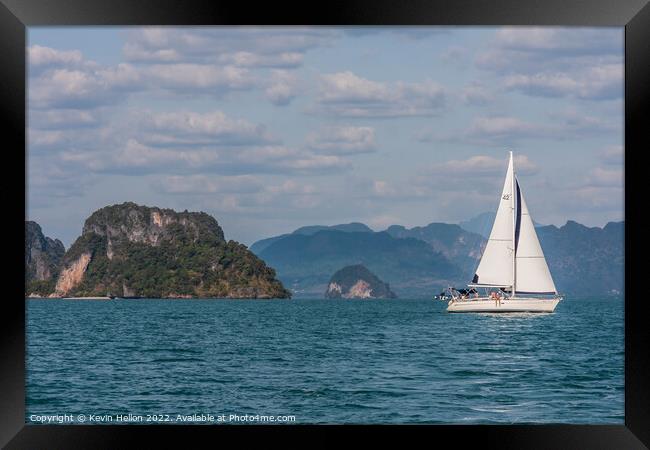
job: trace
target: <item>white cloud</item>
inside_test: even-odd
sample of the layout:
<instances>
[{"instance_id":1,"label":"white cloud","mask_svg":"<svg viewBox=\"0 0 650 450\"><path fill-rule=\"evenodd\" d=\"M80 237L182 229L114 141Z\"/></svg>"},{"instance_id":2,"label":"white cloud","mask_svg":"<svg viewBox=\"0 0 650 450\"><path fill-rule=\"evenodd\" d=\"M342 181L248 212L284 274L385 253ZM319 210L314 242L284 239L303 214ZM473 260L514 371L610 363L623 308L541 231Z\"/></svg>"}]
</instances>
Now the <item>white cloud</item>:
<instances>
[{"instance_id":1,"label":"white cloud","mask_svg":"<svg viewBox=\"0 0 650 450\"><path fill-rule=\"evenodd\" d=\"M308 147L322 154L336 154L341 155L367 153L372 152L376 150L375 139L375 129L370 127L338 126L340 127L327 127L316 133L311 134L307 139Z\"/></svg>"},{"instance_id":2,"label":"white cloud","mask_svg":"<svg viewBox=\"0 0 650 450\"><path fill-rule=\"evenodd\" d=\"M373 183L373 192L380 196L393 196L397 193L396 189L383 180L375 180Z\"/></svg>"},{"instance_id":3,"label":"white cloud","mask_svg":"<svg viewBox=\"0 0 650 450\"><path fill-rule=\"evenodd\" d=\"M287 52L271 55L264 55L246 51L240 51L233 53L227 53L219 56L218 60L223 63L235 66L244 67L260 67L283 68L296 68L303 64L303 54L298 52Z\"/></svg>"},{"instance_id":4,"label":"white cloud","mask_svg":"<svg viewBox=\"0 0 650 450\"><path fill-rule=\"evenodd\" d=\"M506 171L508 162L506 158L498 159L490 156L482 155L477 155L464 160L451 160L436 165L430 168L428 172L448 175L451 176L462 176L481 177L486 176L491 177L497 175L504 175ZM537 165L530 161L527 155L514 155L514 162L517 173L528 174L528 175L537 173L539 169Z\"/></svg>"},{"instance_id":5,"label":"white cloud","mask_svg":"<svg viewBox=\"0 0 650 450\"><path fill-rule=\"evenodd\" d=\"M350 163L338 156L332 155L305 155L305 156L294 159L284 161L278 166L301 171L317 171L333 169L336 170L342 170L350 167Z\"/></svg>"},{"instance_id":6,"label":"white cloud","mask_svg":"<svg viewBox=\"0 0 650 450\"><path fill-rule=\"evenodd\" d=\"M624 174L622 169L604 169L599 167L590 171L585 182L586 186L584 187L617 187L622 188L624 184Z\"/></svg>"},{"instance_id":7,"label":"white cloud","mask_svg":"<svg viewBox=\"0 0 650 450\"><path fill-rule=\"evenodd\" d=\"M145 63L158 62L164 63L175 62L223 63L242 67L276 67L293 68L302 64L304 54L309 50L317 47L329 45L342 34L337 30L313 27L146 27L129 32L123 51L127 60Z\"/></svg>"},{"instance_id":8,"label":"white cloud","mask_svg":"<svg viewBox=\"0 0 650 450\"><path fill-rule=\"evenodd\" d=\"M415 138L420 142L430 142L434 141L451 142L460 142L477 145L483 145L512 146L523 140L539 139L559 141L573 139L580 139L596 135L620 133L620 125L571 109L559 112L547 113L552 122L532 122L509 116L481 116L474 118L470 125L463 129L444 134L437 134L424 129Z\"/></svg>"},{"instance_id":9,"label":"white cloud","mask_svg":"<svg viewBox=\"0 0 650 450\"><path fill-rule=\"evenodd\" d=\"M259 178L249 175L226 176L222 175L217 176L211 175L198 174L183 176L179 175L167 176L155 179L154 186L160 191L173 194L182 194L203 195L219 193L253 193L260 192L264 187Z\"/></svg>"},{"instance_id":10,"label":"white cloud","mask_svg":"<svg viewBox=\"0 0 650 450\"><path fill-rule=\"evenodd\" d=\"M118 64L112 67L103 67L83 60L83 64L75 62L71 63L61 60L59 64L45 70L29 71L30 77L28 81L28 98L30 110L35 109L88 109L107 104L113 104L124 99L127 93L144 88L145 79L135 67L129 64Z\"/></svg>"},{"instance_id":11,"label":"white cloud","mask_svg":"<svg viewBox=\"0 0 650 450\"><path fill-rule=\"evenodd\" d=\"M495 99L494 95L484 86L482 84L474 83L468 86L467 86L461 90L460 97L461 101L466 105L481 106L487 105L492 103Z\"/></svg>"},{"instance_id":12,"label":"white cloud","mask_svg":"<svg viewBox=\"0 0 650 450\"><path fill-rule=\"evenodd\" d=\"M73 56L45 47L39 47L31 52L35 54L31 59L39 63L35 65L38 70L30 71L29 87L28 91L30 109L49 109L56 108L79 109L90 109L123 101L129 93L149 91L157 89L180 93L188 93L201 92L218 97L233 91L254 89L260 82L246 68L216 63L210 64L184 63L140 65L121 63L114 66L102 66L83 59L80 53L73 52ZM57 62L47 64L47 60Z\"/></svg>"},{"instance_id":13,"label":"white cloud","mask_svg":"<svg viewBox=\"0 0 650 450\"><path fill-rule=\"evenodd\" d=\"M51 156L59 161L86 171L127 175L160 174L188 175L195 174L235 175L258 174L317 174L348 170L351 166L348 161L338 156L315 154L308 150L287 147L280 145L243 145L239 146L177 145L166 142L164 146L157 142L152 144L135 135L127 133L108 142L103 142L96 147L76 147L59 151Z\"/></svg>"},{"instance_id":14,"label":"white cloud","mask_svg":"<svg viewBox=\"0 0 650 450\"><path fill-rule=\"evenodd\" d=\"M277 106L286 106L297 96L299 88L298 84L298 80L295 75L285 70L272 70L269 83L265 91L266 98L272 103Z\"/></svg>"},{"instance_id":15,"label":"white cloud","mask_svg":"<svg viewBox=\"0 0 650 450\"><path fill-rule=\"evenodd\" d=\"M267 192L275 194L303 195L308 195L316 193L314 186L307 184L300 184L293 180L285 180L282 184L276 185L270 185L265 188Z\"/></svg>"},{"instance_id":16,"label":"white cloud","mask_svg":"<svg viewBox=\"0 0 650 450\"><path fill-rule=\"evenodd\" d=\"M141 140L151 145L164 146L190 146L201 145L206 146L235 145L250 145L271 143L276 141L263 125L256 125L242 119L232 119L221 111L216 111L200 113L190 111L160 112L145 111L139 114L138 125Z\"/></svg>"},{"instance_id":17,"label":"white cloud","mask_svg":"<svg viewBox=\"0 0 650 450\"><path fill-rule=\"evenodd\" d=\"M505 77L505 85L506 89L519 91L532 96L553 97L569 96L584 99L610 99L622 97L623 89L623 66L619 64L609 64L596 67L587 68L579 73L538 73L531 75L519 74Z\"/></svg>"},{"instance_id":18,"label":"white cloud","mask_svg":"<svg viewBox=\"0 0 650 450\"><path fill-rule=\"evenodd\" d=\"M28 48L29 65L42 65L56 63L80 63L83 58L81 52L77 50L63 51L37 45L34 45Z\"/></svg>"},{"instance_id":19,"label":"white cloud","mask_svg":"<svg viewBox=\"0 0 650 450\"><path fill-rule=\"evenodd\" d=\"M499 47L513 50L560 54L578 55L607 54L617 54L622 48L622 41L617 39L622 37L622 29L595 29L560 27L504 27L497 31L495 41Z\"/></svg>"},{"instance_id":20,"label":"white cloud","mask_svg":"<svg viewBox=\"0 0 650 450\"><path fill-rule=\"evenodd\" d=\"M247 69L230 66L223 66L199 64L178 63L180 64L154 65L141 69L147 76L151 80L159 87L182 92L187 91L200 90L217 96L225 91L248 89L254 87L254 80Z\"/></svg>"},{"instance_id":21,"label":"white cloud","mask_svg":"<svg viewBox=\"0 0 650 450\"><path fill-rule=\"evenodd\" d=\"M61 144L68 141L63 131L59 130L46 130L30 129L28 135L28 143L31 149L40 148L50 148Z\"/></svg>"},{"instance_id":22,"label":"white cloud","mask_svg":"<svg viewBox=\"0 0 650 450\"><path fill-rule=\"evenodd\" d=\"M527 135L525 136L536 135L544 131L540 126L512 117L496 116L498 117L480 117L474 120L468 131L469 137L488 137L492 139L501 139L505 137Z\"/></svg>"},{"instance_id":23,"label":"white cloud","mask_svg":"<svg viewBox=\"0 0 650 450\"><path fill-rule=\"evenodd\" d=\"M622 145L615 145L607 148L600 152L601 159L605 164L612 165L624 164L624 149Z\"/></svg>"},{"instance_id":24,"label":"white cloud","mask_svg":"<svg viewBox=\"0 0 650 450\"><path fill-rule=\"evenodd\" d=\"M330 115L348 117L388 117L411 116L425 116L437 114L444 108L447 94L446 90L438 84L429 80L419 83L407 83L403 82L387 83L378 82L362 78L350 71L321 75L321 82L314 112Z\"/></svg>"},{"instance_id":25,"label":"white cloud","mask_svg":"<svg viewBox=\"0 0 650 450\"><path fill-rule=\"evenodd\" d=\"M91 127L100 125L99 114L95 111L80 109L50 109L46 110L29 110L29 124L30 130L34 128L43 129L78 128Z\"/></svg>"},{"instance_id":26,"label":"white cloud","mask_svg":"<svg viewBox=\"0 0 650 450\"><path fill-rule=\"evenodd\" d=\"M545 97L572 97L580 99L598 100L621 99L623 92L623 34L621 29L594 29L543 27L505 27L497 32L488 49L476 57L476 65L480 68L498 73L504 76L504 87L527 95Z\"/></svg>"}]
</instances>

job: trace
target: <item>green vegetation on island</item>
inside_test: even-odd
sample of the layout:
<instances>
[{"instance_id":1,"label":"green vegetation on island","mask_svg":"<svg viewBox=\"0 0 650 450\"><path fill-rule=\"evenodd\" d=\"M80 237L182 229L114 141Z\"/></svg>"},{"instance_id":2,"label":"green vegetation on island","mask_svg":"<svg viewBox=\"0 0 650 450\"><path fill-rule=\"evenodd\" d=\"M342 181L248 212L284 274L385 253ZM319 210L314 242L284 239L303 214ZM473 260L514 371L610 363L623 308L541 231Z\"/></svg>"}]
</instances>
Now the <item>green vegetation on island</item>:
<instances>
[{"instance_id":1,"label":"green vegetation on island","mask_svg":"<svg viewBox=\"0 0 650 450\"><path fill-rule=\"evenodd\" d=\"M203 212L176 212L170 209L151 208L131 203L104 207L92 214L85 222L82 234L65 254L57 281L50 296L110 296L170 298L176 297L229 298L287 298L292 295L275 277L275 272L243 245L233 241L226 241L222 230L215 219Z\"/></svg>"}]
</instances>

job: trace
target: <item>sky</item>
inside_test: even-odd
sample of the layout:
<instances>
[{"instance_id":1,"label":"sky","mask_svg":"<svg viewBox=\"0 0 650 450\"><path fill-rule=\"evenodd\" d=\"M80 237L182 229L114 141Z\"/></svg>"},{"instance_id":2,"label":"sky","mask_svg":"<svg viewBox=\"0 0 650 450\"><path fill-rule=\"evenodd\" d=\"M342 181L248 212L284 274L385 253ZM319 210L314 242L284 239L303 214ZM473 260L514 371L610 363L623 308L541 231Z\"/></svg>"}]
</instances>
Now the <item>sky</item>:
<instances>
[{"instance_id":1,"label":"sky","mask_svg":"<svg viewBox=\"0 0 650 450\"><path fill-rule=\"evenodd\" d=\"M571 219L592 227L624 219L623 84L624 28L485 27L29 27L28 34L27 219L38 221L46 235L61 239L67 248L80 235L84 220L98 208L127 201L177 210L205 211L217 219L227 238L247 244L306 225L362 222L379 231L391 225L422 226L432 222L456 223L497 208L510 151L515 153L515 169L534 221L559 226Z\"/></svg>"}]
</instances>

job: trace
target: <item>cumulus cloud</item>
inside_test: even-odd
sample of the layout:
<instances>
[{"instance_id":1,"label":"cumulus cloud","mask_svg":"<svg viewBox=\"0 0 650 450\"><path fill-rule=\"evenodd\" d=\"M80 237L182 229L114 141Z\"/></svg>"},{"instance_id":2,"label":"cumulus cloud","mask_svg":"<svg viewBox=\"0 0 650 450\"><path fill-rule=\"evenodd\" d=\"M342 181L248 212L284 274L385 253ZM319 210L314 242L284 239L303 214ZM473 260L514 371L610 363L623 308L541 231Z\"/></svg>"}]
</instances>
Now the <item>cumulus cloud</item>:
<instances>
[{"instance_id":1,"label":"cumulus cloud","mask_svg":"<svg viewBox=\"0 0 650 450\"><path fill-rule=\"evenodd\" d=\"M585 182L585 187L622 187L624 183L624 174L622 169L606 169L598 167L589 172Z\"/></svg>"},{"instance_id":2,"label":"cumulus cloud","mask_svg":"<svg viewBox=\"0 0 650 450\"><path fill-rule=\"evenodd\" d=\"M103 66L83 58L80 51L63 51L41 46L32 46L28 48L29 58L28 100L30 109L81 109L86 110L108 104L114 104L124 99L128 93L143 89L146 85L147 77L131 64L121 63L114 66Z\"/></svg>"},{"instance_id":3,"label":"cumulus cloud","mask_svg":"<svg viewBox=\"0 0 650 450\"><path fill-rule=\"evenodd\" d=\"M299 89L299 85L297 77L291 73L285 70L273 70L269 78L269 82L265 90L265 96L270 102L277 106L286 106L297 96Z\"/></svg>"},{"instance_id":4,"label":"cumulus cloud","mask_svg":"<svg viewBox=\"0 0 650 450\"><path fill-rule=\"evenodd\" d=\"M340 127L327 127L316 133L311 134L308 138L308 147L321 154L332 154L347 155L373 152L376 150L375 139L375 129L370 127L338 126Z\"/></svg>"},{"instance_id":5,"label":"cumulus cloud","mask_svg":"<svg viewBox=\"0 0 650 450\"><path fill-rule=\"evenodd\" d=\"M278 145L241 145L237 146L225 145L191 145L150 143L138 135L128 135L112 140L110 147L104 143L95 148L80 147L59 151L51 156L72 167L97 173L132 175L154 174L173 175L204 174L208 173L224 175L267 174L321 174L348 170L352 165L340 156L315 154L309 150Z\"/></svg>"},{"instance_id":6,"label":"cumulus cloud","mask_svg":"<svg viewBox=\"0 0 650 450\"><path fill-rule=\"evenodd\" d=\"M29 110L29 124L30 128L46 129L79 128L94 127L100 125L100 116L99 112L95 110L75 109L50 109L46 110Z\"/></svg>"},{"instance_id":7,"label":"cumulus cloud","mask_svg":"<svg viewBox=\"0 0 650 450\"><path fill-rule=\"evenodd\" d=\"M615 145L617 146L612 146L605 149L600 152L600 156L602 161L606 164L611 165L615 165L624 164L624 149L622 145Z\"/></svg>"},{"instance_id":8,"label":"cumulus cloud","mask_svg":"<svg viewBox=\"0 0 650 450\"><path fill-rule=\"evenodd\" d=\"M241 51L239 52L223 54L218 58L219 62L235 66L244 67L259 67L282 68L296 68L303 64L303 54L298 52L285 52L273 55L266 55L258 54L248 51Z\"/></svg>"},{"instance_id":9,"label":"cumulus cloud","mask_svg":"<svg viewBox=\"0 0 650 450\"><path fill-rule=\"evenodd\" d=\"M148 79L155 83L155 86L165 89L183 92L192 91L201 91L215 95L234 90L250 89L255 85L254 80L247 69L231 66L221 66L201 64L178 63L180 64L161 65L157 64L140 69Z\"/></svg>"},{"instance_id":10,"label":"cumulus cloud","mask_svg":"<svg viewBox=\"0 0 650 450\"><path fill-rule=\"evenodd\" d=\"M619 64L609 64L596 67L587 68L578 74L562 73L538 73L530 75L520 74L505 77L505 85L506 89L518 91L532 96L549 97L557 97L568 96L583 99L613 99L622 97L623 89L623 66Z\"/></svg>"},{"instance_id":11,"label":"cumulus cloud","mask_svg":"<svg viewBox=\"0 0 650 450\"><path fill-rule=\"evenodd\" d=\"M216 111L200 113L190 111L160 112L145 111L138 114L137 125L141 133L141 139L150 145L165 146L212 146L227 145L232 146L265 144L277 142L277 139L272 137L264 125L258 124L253 124L245 120L231 118L221 111Z\"/></svg>"},{"instance_id":12,"label":"cumulus cloud","mask_svg":"<svg viewBox=\"0 0 650 450\"><path fill-rule=\"evenodd\" d=\"M27 57L29 69L32 73L41 71L48 67L61 66L81 66L89 63L84 60L82 53L78 50L59 50L38 45L33 45L27 48Z\"/></svg>"},{"instance_id":13,"label":"cumulus cloud","mask_svg":"<svg viewBox=\"0 0 650 450\"><path fill-rule=\"evenodd\" d=\"M293 180L285 180L284 182L278 185L270 185L265 188L266 191L275 194L303 195L315 194L316 190L313 185L307 184L301 184Z\"/></svg>"},{"instance_id":14,"label":"cumulus cloud","mask_svg":"<svg viewBox=\"0 0 650 450\"><path fill-rule=\"evenodd\" d=\"M467 137L474 138L501 141L523 136L530 137L540 136L545 131L543 127L535 124L530 123L514 117L501 117L480 117L474 120L467 132Z\"/></svg>"},{"instance_id":15,"label":"cumulus cloud","mask_svg":"<svg viewBox=\"0 0 650 450\"><path fill-rule=\"evenodd\" d=\"M463 88L460 93L460 98L463 104L474 106L483 106L494 102L495 98L493 94L483 85L478 83L473 83Z\"/></svg>"},{"instance_id":16,"label":"cumulus cloud","mask_svg":"<svg viewBox=\"0 0 650 450\"><path fill-rule=\"evenodd\" d=\"M205 195L220 193L253 193L260 192L264 187L259 178L249 175L226 176L222 175L218 176L201 174L183 176L179 175L166 176L156 179L153 184L159 191L172 194L182 194Z\"/></svg>"},{"instance_id":17,"label":"cumulus cloud","mask_svg":"<svg viewBox=\"0 0 650 450\"><path fill-rule=\"evenodd\" d=\"M28 144L33 148L49 148L54 147L68 141L65 134L62 130L46 130L30 129L28 135Z\"/></svg>"},{"instance_id":18,"label":"cumulus cloud","mask_svg":"<svg viewBox=\"0 0 650 450\"><path fill-rule=\"evenodd\" d=\"M505 174L508 162L505 158L496 158L484 155L477 155L464 160L450 160L433 166L429 168L429 172L446 174L452 176L490 177ZM539 168L525 155L514 155L514 162L517 173L532 175L538 172Z\"/></svg>"},{"instance_id":19,"label":"cumulus cloud","mask_svg":"<svg viewBox=\"0 0 650 450\"><path fill-rule=\"evenodd\" d=\"M420 142L431 142L435 141L450 142L461 142L469 144L499 146L505 146L514 145L522 140L540 139L549 140L562 140L579 139L596 135L616 133L621 130L618 125L590 115L582 114L575 110L564 110L564 111L548 114L549 122L533 122L510 116L481 116L474 118L467 128L444 134L439 134L423 129L415 138Z\"/></svg>"},{"instance_id":20,"label":"cumulus cloud","mask_svg":"<svg viewBox=\"0 0 650 450\"><path fill-rule=\"evenodd\" d=\"M621 30L613 28L609 29L561 27L504 27L496 32L496 41L499 46L512 50L533 51L542 53L567 54L572 56L598 54L615 54L621 50L622 42L615 39L622 36Z\"/></svg>"},{"instance_id":21,"label":"cumulus cloud","mask_svg":"<svg viewBox=\"0 0 650 450\"><path fill-rule=\"evenodd\" d=\"M341 35L339 30L311 27L186 27L144 27L130 31L127 36L127 41L123 49L124 55L128 61L147 63L157 62L164 63L185 62L224 63L240 67L268 67L285 68L301 66L306 51L317 47L329 45Z\"/></svg>"},{"instance_id":22,"label":"cumulus cloud","mask_svg":"<svg viewBox=\"0 0 650 450\"><path fill-rule=\"evenodd\" d=\"M480 68L498 73L504 76L504 87L509 90L517 91L527 95L543 97L571 97L590 100L605 100L622 98L623 90L623 32L619 29L581 29L546 27L505 27L497 32L495 38L488 49L476 57L476 65Z\"/></svg>"},{"instance_id":23,"label":"cumulus cloud","mask_svg":"<svg viewBox=\"0 0 650 450\"><path fill-rule=\"evenodd\" d=\"M155 89L184 94L199 92L218 97L234 91L249 90L258 86L259 82L245 67L221 64L206 64L179 62L172 64L154 64L138 65L130 63L120 63L114 66L103 66L84 59L79 51L64 52L44 47L34 46L29 48L31 69L32 60L35 70L30 70L28 95L30 109L90 109L107 105L112 105L125 100L129 93L149 91Z\"/></svg>"},{"instance_id":24,"label":"cumulus cloud","mask_svg":"<svg viewBox=\"0 0 650 450\"><path fill-rule=\"evenodd\" d=\"M319 92L313 111L322 114L346 117L388 117L411 116L427 116L437 114L444 108L447 95L445 88L430 80L419 83L410 83L400 82L388 83L373 81L360 77L349 71L322 75Z\"/></svg>"}]
</instances>

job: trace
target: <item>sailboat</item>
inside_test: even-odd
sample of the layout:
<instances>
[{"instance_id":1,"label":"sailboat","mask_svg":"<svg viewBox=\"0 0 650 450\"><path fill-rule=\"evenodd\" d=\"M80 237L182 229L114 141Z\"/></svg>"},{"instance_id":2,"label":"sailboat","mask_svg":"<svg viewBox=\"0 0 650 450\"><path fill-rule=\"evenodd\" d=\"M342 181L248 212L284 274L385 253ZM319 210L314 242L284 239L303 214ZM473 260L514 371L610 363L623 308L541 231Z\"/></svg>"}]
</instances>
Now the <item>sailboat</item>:
<instances>
[{"instance_id":1,"label":"sailboat","mask_svg":"<svg viewBox=\"0 0 650 450\"><path fill-rule=\"evenodd\" d=\"M508 168L500 201L490 235L475 274L468 289L457 290L450 288L451 299L448 303L447 312L552 312L562 299L558 293L549 270L515 171L512 151L510 151ZM478 294L482 288L484 295Z\"/></svg>"}]
</instances>

